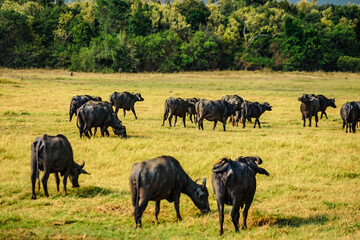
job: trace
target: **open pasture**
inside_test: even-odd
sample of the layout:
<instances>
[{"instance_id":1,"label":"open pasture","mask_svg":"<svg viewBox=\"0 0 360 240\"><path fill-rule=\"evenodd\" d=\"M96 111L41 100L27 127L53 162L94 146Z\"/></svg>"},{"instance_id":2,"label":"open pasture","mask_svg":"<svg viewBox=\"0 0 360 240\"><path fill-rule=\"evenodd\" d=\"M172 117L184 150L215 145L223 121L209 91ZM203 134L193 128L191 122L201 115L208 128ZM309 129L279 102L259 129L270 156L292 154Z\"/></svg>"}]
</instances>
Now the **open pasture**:
<instances>
[{"instance_id":1,"label":"open pasture","mask_svg":"<svg viewBox=\"0 0 360 240\"><path fill-rule=\"evenodd\" d=\"M113 74L71 73L61 70L22 70L0 69L0 239L134 239L218 239L219 225L217 207L211 184L211 170L214 163L223 157L260 156L264 161L262 165L271 176L257 175L257 191L248 215L248 229L235 234L230 215L231 207L225 207L224 238L229 239L360 239L360 131L354 134L345 134L339 112L341 105L347 101L360 100L360 74L340 73L324 73L220 72L183 73L171 74ZM160 224L152 223L155 205L153 201L149 204L142 218L143 229L134 229L135 223L130 198L128 178L133 163L161 155L174 156L193 180L206 177L211 211L207 216L200 216L199 211L185 194L180 197L180 210L183 220L177 223L173 204L162 200L159 218ZM186 98L191 97L218 99L227 94L236 94L250 101L269 102L273 107L272 112L265 112L260 119L263 128L254 128L248 123L245 129L228 125L225 133L220 123L213 132L212 122L204 121L204 131L200 131L187 119L187 127L183 128L181 118L175 127L161 126L165 100L170 96ZM68 181L68 195L56 192L55 179L52 174L48 180L49 198L45 198L42 186L37 200L31 200L30 163L30 147L35 138L46 133L50 135L63 134L69 139L73 149L75 163L86 162L84 169L92 175L81 175L79 179L80 188L72 189ZM119 139L109 127L110 137L100 137L99 130L96 137L91 139L80 139L75 119L69 122L69 108L71 97L80 94L100 96L105 100L115 91L140 92L146 101L135 103L138 120L129 111L124 119L121 109L118 115L127 129L128 139ZM303 93L323 94L330 98L335 97L337 108L327 108L328 119L319 120L319 128L302 126L299 98Z\"/></svg>"}]
</instances>

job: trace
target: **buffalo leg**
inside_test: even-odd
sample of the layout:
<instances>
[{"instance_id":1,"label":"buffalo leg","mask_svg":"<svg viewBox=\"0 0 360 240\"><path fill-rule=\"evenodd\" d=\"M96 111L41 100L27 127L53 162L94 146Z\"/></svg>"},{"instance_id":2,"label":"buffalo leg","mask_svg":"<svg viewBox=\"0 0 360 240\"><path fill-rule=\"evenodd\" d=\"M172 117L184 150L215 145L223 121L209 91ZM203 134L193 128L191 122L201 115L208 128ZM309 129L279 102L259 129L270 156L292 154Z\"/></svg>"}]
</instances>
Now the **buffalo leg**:
<instances>
[{"instance_id":1,"label":"buffalo leg","mask_svg":"<svg viewBox=\"0 0 360 240\"><path fill-rule=\"evenodd\" d=\"M235 228L235 231L238 232L239 230L239 220L240 214L239 212L240 208L239 204L234 204L231 212L232 221Z\"/></svg>"},{"instance_id":2,"label":"buffalo leg","mask_svg":"<svg viewBox=\"0 0 360 240\"><path fill-rule=\"evenodd\" d=\"M226 120L224 120L223 123L223 130L226 131Z\"/></svg>"},{"instance_id":3,"label":"buffalo leg","mask_svg":"<svg viewBox=\"0 0 360 240\"><path fill-rule=\"evenodd\" d=\"M57 192L61 191L59 189L59 187L60 181L58 173L54 173L55 178L56 182Z\"/></svg>"},{"instance_id":4,"label":"buffalo leg","mask_svg":"<svg viewBox=\"0 0 360 240\"><path fill-rule=\"evenodd\" d=\"M171 123L173 115L171 112L170 115L168 119L170 127L172 127Z\"/></svg>"},{"instance_id":5,"label":"buffalo leg","mask_svg":"<svg viewBox=\"0 0 360 240\"><path fill-rule=\"evenodd\" d=\"M245 128L245 126L246 118L244 116L242 119L243 128Z\"/></svg>"},{"instance_id":6,"label":"buffalo leg","mask_svg":"<svg viewBox=\"0 0 360 240\"><path fill-rule=\"evenodd\" d=\"M133 113L135 117L136 120L137 118L136 113L134 107L132 107L131 110ZM125 110L124 109L124 111L125 111Z\"/></svg>"},{"instance_id":7,"label":"buffalo leg","mask_svg":"<svg viewBox=\"0 0 360 240\"><path fill-rule=\"evenodd\" d=\"M117 118L118 114L119 109L116 105L115 107L115 112L114 113Z\"/></svg>"},{"instance_id":8,"label":"buffalo leg","mask_svg":"<svg viewBox=\"0 0 360 240\"><path fill-rule=\"evenodd\" d=\"M180 193L176 198L175 196L174 204L176 212L178 222L179 221L183 220L182 219L180 214L179 207Z\"/></svg>"},{"instance_id":9,"label":"buffalo leg","mask_svg":"<svg viewBox=\"0 0 360 240\"><path fill-rule=\"evenodd\" d=\"M253 127L254 128L256 128L256 126L258 119L256 117L255 122L255 123Z\"/></svg>"},{"instance_id":10,"label":"buffalo leg","mask_svg":"<svg viewBox=\"0 0 360 240\"><path fill-rule=\"evenodd\" d=\"M183 122L185 128L186 126L185 121L186 115L183 117Z\"/></svg>"},{"instance_id":11,"label":"buffalo leg","mask_svg":"<svg viewBox=\"0 0 360 240\"><path fill-rule=\"evenodd\" d=\"M219 214L220 231L219 233L220 237L223 233L223 229L224 215L224 201L219 199L217 199L217 203Z\"/></svg>"},{"instance_id":12,"label":"buffalo leg","mask_svg":"<svg viewBox=\"0 0 360 240\"><path fill-rule=\"evenodd\" d=\"M189 118L191 122L192 123L193 123L192 116L192 114L189 114Z\"/></svg>"},{"instance_id":13,"label":"buffalo leg","mask_svg":"<svg viewBox=\"0 0 360 240\"><path fill-rule=\"evenodd\" d=\"M216 124L217 126L217 121L214 121L213 131L214 129L215 131Z\"/></svg>"},{"instance_id":14,"label":"buffalo leg","mask_svg":"<svg viewBox=\"0 0 360 240\"><path fill-rule=\"evenodd\" d=\"M49 172L48 168L45 167L44 174L42 178L42 182L46 198L47 197L49 197L47 186L47 182L50 174L50 170Z\"/></svg>"},{"instance_id":15,"label":"buffalo leg","mask_svg":"<svg viewBox=\"0 0 360 240\"><path fill-rule=\"evenodd\" d=\"M243 220L242 229L246 229L247 228L247 224L246 223L247 219L248 211L251 205L251 201L250 203L245 204L245 207L243 211Z\"/></svg>"},{"instance_id":16,"label":"buffalo leg","mask_svg":"<svg viewBox=\"0 0 360 240\"><path fill-rule=\"evenodd\" d=\"M177 120L177 116L175 114L174 128L176 126Z\"/></svg>"},{"instance_id":17,"label":"buffalo leg","mask_svg":"<svg viewBox=\"0 0 360 240\"><path fill-rule=\"evenodd\" d=\"M140 205L137 207L136 205L134 213L136 223L136 227L140 227L140 228L142 227L141 220L142 215L146 208L148 204L148 200L147 199L145 200L146 199L142 200Z\"/></svg>"},{"instance_id":18,"label":"buffalo leg","mask_svg":"<svg viewBox=\"0 0 360 240\"><path fill-rule=\"evenodd\" d=\"M35 189L37 174L38 174L37 171L38 171L36 167L36 163L35 160L33 164L32 162L31 170L32 168L31 174L32 190L32 197L30 198L35 199L36 199Z\"/></svg>"},{"instance_id":19,"label":"buffalo leg","mask_svg":"<svg viewBox=\"0 0 360 240\"><path fill-rule=\"evenodd\" d=\"M317 128L318 126L318 114L316 112L315 117L315 122Z\"/></svg>"},{"instance_id":20,"label":"buffalo leg","mask_svg":"<svg viewBox=\"0 0 360 240\"><path fill-rule=\"evenodd\" d=\"M259 118L257 118L258 126L260 128L261 128Z\"/></svg>"},{"instance_id":21,"label":"buffalo leg","mask_svg":"<svg viewBox=\"0 0 360 240\"><path fill-rule=\"evenodd\" d=\"M123 109L124 114L124 118L126 115L126 111L127 110Z\"/></svg>"},{"instance_id":22,"label":"buffalo leg","mask_svg":"<svg viewBox=\"0 0 360 240\"><path fill-rule=\"evenodd\" d=\"M158 223L159 223L158 219L158 215L160 210L160 201L156 201L155 212L155 222Z\"/></svg>"},{"instance_id":23,"label":"buffalo leg","mask_svg":"<svg viewBox=\"0 0 360 240\"><path fill-rule=\"evenodd\" d=\"M309 116L308 118L309 122L309 127L311 127L312 117L313 116Z\"/></svg>"}]
</instances>

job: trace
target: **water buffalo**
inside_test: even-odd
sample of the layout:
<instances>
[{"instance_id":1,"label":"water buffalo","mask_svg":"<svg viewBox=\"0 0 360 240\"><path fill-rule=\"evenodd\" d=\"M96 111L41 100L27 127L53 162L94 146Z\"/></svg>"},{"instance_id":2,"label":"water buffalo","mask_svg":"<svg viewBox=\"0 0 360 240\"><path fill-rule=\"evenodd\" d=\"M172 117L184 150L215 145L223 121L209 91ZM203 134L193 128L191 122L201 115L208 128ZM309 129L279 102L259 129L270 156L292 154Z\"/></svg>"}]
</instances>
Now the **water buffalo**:
<instances>
[{"instance_id":1,"label":"water buffalo","mask_svg":"<svg viewBox=\"0 0 360 240\"><path fill-rule=\"evenodd\" d=\"M96 101L89 101L81 106L78 110L78 118L77 125L79 129L80 133L80 137L82 137L83 133L89 138L91 137L88 133L92 127L101 127L101 136L104 136L104 132L108 137L109 135L107 129L110 125L112 127L115 134L124 138L126 138L126 130L125 126L123 126L121 121L115 115L111 106L108 102Z\"/></svg>"},{"instance_id":2,"label":"water buffalo","mask_svg":"<svg viewBox=\"0 0 360 240\"><path fill-rule=\"evenodd\" d=\"M188 106L189 106L188 102L187 102L181 98L175 98L171 97L165 100L164 111L163 121L162 126L164 126L164 124L167 118L169 119L169 123L170 127L172 126L171 123L172 117L175 116L175 119L174 126L176 125L177 119L178 116L182 118L184 127L186 127L185 121L187 110L188 112Z\"/></svg>"},{"instance_id":3,"label":"water buffalo","mask_svg":"<svg viewBox=\"0 0 360 240\"><path fill-rule=\"evenodd\" d=\"M124 118L126 114L126 111L132 111L135 117L136 120L137 118L134 106L137 101L144 101L144 99L141 95L140 93L131 94L131 93L125 91L121 93L115 92L110 95L109 100L111 106L115 106L115 115L117 116L118 111L121 107L122 108L124 112Z\"/></svg>"},{"instance_id":4,"label":"water buffalo","mask_svg":"<svg viewBox=\"0 0 360 240\"><path fill-rule=\"evenodd\" d=\"M217 120L223 123L223 130L226 131L226 122L228 117L234 114L236 107L235 105L222 100L213 101L205 99L203 99L196 103L196 109L198 120L198 128L200 131L200 127L203 131L203 120L205 119L209 121L214 121L214 123L213 130L214 130L217 124Z\"/></svg>"},{"instance_id":5,"label":"water buffalo","mask_svg":"<svg viewBox=\"0 0 360 240\"><path fill-rule=\"evenodd\" d=\"M198 119L197 118L196 109L195 107L196 103L201 99L195 98L188 98L184 100L188 103L187 115L188 115L191 122L192 123L197 123ZM192 117L194 117L194 122L192 118Z\"/></svg>"},{"instance_id":6,"label":"water buffalo","mask_svg":"<svg viewBox=\"0 0 360 240\"><path fill-rule=\"evenodd\" d=\"M59 171L63 179L64 193L66 193L67 176L71 180L73 187L79 187L78 178L80 173L89 174L83 169L85 162L83 162L81 166L74 162L72 148L66 137L62 135L50 136L45 134L41 137L37 137L31 146L31 171L32 193L32 199L36 199L35 189L36 179L38 179L38 191L40 190L39 171L44 171L44 174L42 178L42 182L46 198L48 196L47 183L50 173L54 173L56 181L57 191L59 191L60 180L58 175Z\"/></svg>"},{"instance_id":7,"label":"water buffalo","mask_svg":"<svg viewBox=\"0 0 360 240\"><path fill-rule=\"evenodd\" d=\"M230 159L223 158L220 162L215 164L212 170L212 184L214 192L216 196L219 214L220 230L220 235L223 234L224 210L224 204L233 206L231 213L232 220L236 233L239 229L239 219L240 215L239 210L245 205L243 213L243 219L242 230L247 228L246 222L249 208L250 208L256 189L256 179L255 177L257 173L261 174L270 175L265 169L261 168L257 165L262 163L261 159L257 157L240 157L233 161Z\"/></svg>"},{"instance_id":8,"label":"water buffalo","mask_svg":"<svg viewBox=\"0 0 360 240\"><path fill-rule=\"evenodd\" d=\"M200 185L195 182L188 176L175 158L168 156L161 156L156 158L144 161L140 163L135 163L132 168L129 180L132 198L132 204L134 208L134 214L136 225L136 227L141 227L141 217L149 201L156 201L155 216L156 221L158 221L158 214L160 210L160 200L166 199L170 202L174 202L177 218L177 220L182 220L179 209L180 194L184 193L189 196L196 206L202 213L206 213L210 211L208 200L208 192L206 186L206 179L204 179L202 185Z\"/></svg>"},{"instance_id":9,"label":"water buffalo","mask_svg":"<svg viewBox=\"0 0 360 240\"><path fill-rule=\"evenodd\" d=\"M351 132L355 133L356 131L356 125L359 120L360 116L360 105L356 102L348 102L344 104L343 105L340 110L340 114L343 121L343 129L346 125L346 133L348 132L348 128L349 128L349 132L353 131Z\"/></svg>"},{"instance_id":10,"label":"water buffalo","mask_svg":"<svg viewBox=\"0 0 360 240\"><path fill-rule=\"evenodd\" d=\"M76 95L78 96L73 96L71 100L69 113L70 117L70 121L72 120L72 116L77 114L77 109L85 103L91 100L98 101L102 101L101 97L92 97L88 95Z\"/></svg>"},{"instance_id":11,"label":"water buffalo","mask_svg":"<svg viewBox=\"0 0 360 240\"><path fill-rule=\"evenodd\" d=\"M325 111L326 111L327 107L332 106L330 107L336 108L335 102L335 98L331 99L326 98L324 95L315 95L315 97L319 100L320 108L319 106L319 111L321 111L321 117L320 115L321 120L324 114L327 119L328 119L327 115Z\"/></svg>"},{"instance_id":12,"label":"water buffalo","mask_svg":"<svg viewBox=\"0 0 360 240\"><path fill-rule=\"evenodd\" d=\"M241 104L245 101L240 96L236 95L226 95L222 97L221 100L227 101L227 102L235 105L236 107L235 113L234 114L230 116L229 123L231 122L234 127L236 121L236 126L238 126L239 118L240 120L241 108Z\"/></svg>"},{"instance_id":13,"label":"water buffalo","mask_svg":"<svg viewBox=\"0 0 360 240\"><path fill-rule=\"evenodd\" d=\"M272 111L272 107L269 103L265 102L262 104L261 104L257 102L250 102L246 101L242 103L241 108L241 116L242 120L243 128L245 128L245 125L246 119L256 118L255 121L253 128L254 127L255 128L257 123L258 123L258 127L261 128L259 119L262 114L266 111Z\"/></svg>"},{"instance_id":14,"label":"water buffalo","mask_svg":"<svg viewBox=\"0 0 360 240\"><path fill-rule=\"evenodd\" d=\"M320 109L320 102L318 98L317 98L313 95L303 94L302 97L299 97L298 100L302 102L300 106L300 110L302 114L303 124L304 128L305 127L306 119L307 117L309 121L309 127L311 127L311 124L312 116L315 116L316 127L318 127L318 113Z\"/></svg>"}]
</instances>

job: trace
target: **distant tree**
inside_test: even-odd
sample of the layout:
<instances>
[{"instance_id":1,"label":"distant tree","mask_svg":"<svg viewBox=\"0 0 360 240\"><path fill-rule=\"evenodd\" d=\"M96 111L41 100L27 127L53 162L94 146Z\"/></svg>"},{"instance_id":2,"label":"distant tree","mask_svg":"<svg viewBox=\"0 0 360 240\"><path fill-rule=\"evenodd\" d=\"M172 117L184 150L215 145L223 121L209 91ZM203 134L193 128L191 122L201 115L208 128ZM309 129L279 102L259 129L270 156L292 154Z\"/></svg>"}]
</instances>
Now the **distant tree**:
<instances>
[{"instance_id":1,"label":"distant tree","mask_svg":"<svg viewBox=\"0 0 360 240\"><path fill-rule=\"evenodd\" d=\"M174 2L176 10L182 15L185 16L186 20L187 23L191 24L191 29L194 30L198 30L200 25L206 26L207 20L208 16L209 17L210 13L203 1L199 0L185 0L181 1L176 1Z\"/></svg>"}]
</instances>

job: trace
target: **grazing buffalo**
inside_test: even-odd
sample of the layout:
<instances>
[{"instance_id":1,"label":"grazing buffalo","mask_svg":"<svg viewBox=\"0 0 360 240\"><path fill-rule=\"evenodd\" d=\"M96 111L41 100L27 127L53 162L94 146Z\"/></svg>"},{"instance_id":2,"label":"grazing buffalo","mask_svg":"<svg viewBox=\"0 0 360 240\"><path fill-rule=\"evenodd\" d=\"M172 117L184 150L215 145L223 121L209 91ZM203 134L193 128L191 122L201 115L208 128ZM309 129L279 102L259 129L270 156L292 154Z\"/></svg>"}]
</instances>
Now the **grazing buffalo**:
<instances>
[{"instance_id":1,"label":"grazing buffalo","mask_svg":"<svg viewBox=\"0 0 360 240\"><path fill-rule=\"evenodd\" d=\"M85 162L83 162L81 166L74 162L72 148L66 137L62 135L50 136L45 134L41 137L37 137L31 146L31 171L32 193L32 199L36 199L35 189L36 179L38 179L38 191L40 190L39 171L44 171L44 174L42 178L42 182L46 198L49 196L47 187L47 183L50 173L54 173L56 181L57 191L59 191L59 187L60 181L58 173L60 172L61 176L63 176L63 181L64 193L66 193L67 178L69 177L73 187L79 187L78 178L80 173L89 174L83 169Z\"/></svg>"},{"instance_id":2,"label":"grazing buffalo","mask_svg":"<svg viewBox=\"0 0 360 240\"><path fill-rule=\"evenodd\" d=\"M238 126L239 118L240 120L241 108L241 104L245 101L240 96L236 95L225 95L220 99L226 101L231 104L234 104L236 108L234 114L230 116L229 123L231 122L234 127L236 121L236 126Z\"/></svg>"},{"instance_id":3,"label":"grazing buffalo","mask_svg":"<svg viewBox=\"0 0 360 240\"><path fill-rule=\"evenodd\" d=\"M143 99L140 93L138 93L132 94L128 92L123 92L121 93L115 92L110 95L109 100L111 106L115 106L115 115L117 116L118 111L121 107L122 108L124 112L124 118L126 114L126 111L132 111L135 117L136 120L137 118L136 113L134 108L134 104L138 101L144 101L144 97Z\"/></svg>"},{"instance_id":4,"label":"grazing buffalo","mask_svg":"<svg viewBox=\"0 0 360 240\"><path fill-rule=\"evenodd\" d=\"M77 115L77 109L81 106L87 102L91 100L98 101L102 101L101 97L92 97L88 95L76 95L78 96L73 96L70 105L70 111L69 109L70 120L71 122L73 114Z\"/></svg>"},{"instance_id":5,"label":"grazing buffalo","mask_svg":"<svg viewBox=\"0 0 360 240\"><path fill-rule=\"evenodd\" d=\"M179 209L180 194L184 193L189 196L196 206L202 213L206 213L210 211L208 200L208 192L206 186L206 179L204 179L202 185L200 185L195 182L188 176L175 158L168 156L161 156L156 158L133 164L129 180L132 197L132 202L134 209L134 214L136 225L136 227L141 227L141 217L149 201L156 201L155 216L156 221L158 221L158 214L160 210L160 201L164 199L174 203L177 217L177 220L182 220Z\"/></svg>"},{"instance_id":6,"label":"grazing buffalo","mask_svg":"<svg viewBox=\"0 0 360 240\"><path fill-rule=\"evenodd\" d=\"M236 233L239 229L239 219L240 215L239 210L245 205L243 213L243 220L242 229L247 229L246 221L249 209L253 200L256 189L256 179L255 177L257 173L261 174L270 175L265 169L261 168L257 165L262 163L261 159L257 157L239 157L234 161L224 158L219 163L215 164L212 170L212 184L214 192L216 196L219 214L220 230L220 235L223 234L224 210L224 204L233 206L231 213L232 220Z\"/></svg>"},{"instance_id":7,"label":"grazing buffalo","mask_svg":"<svg viewBox=\"0 0 360 240\"><path fill-rule=\"evenodd\" d=\"M201 99L195 98L188 98L184 100L188 103L187 115L189 115L189 120L190 118L191 123L197 123L198 119L197 118L196 109L195 107L196 103ZM194 117L194 122L192 118L192 117Z\"/></svg>"},{"instance_id":8,"label":"grazing buffalo","mask_svg":"<svg viewBox=\"0 0 360 240\"><path fill-rule=\"evenodd\" d=\"M328 119L327 115L325 111L326 111L327 107L332 106L330 107L336 108L335 102L335 98L331 99L326 98L324 95L315 95L315 97L319 100L320 108L319 106L319 111L321 111L321 117L320 115L321 120L324 114L327 119Z\"/></svg>"},{"instance_id":9,"label":"grazing buffalo","mask_svg":"<svg viewBox=\"0 0 360 240\"><path fill-rule=\"evenodd\" d=\"M310 119L309 120L309 127L311 127L311 124L312 116L315 116L316 127L318 127L317 122L318 124L318 113L320 109L320 104L319 99L313 96L309 96L308 94L303 94L302 97L299 97L298 100L302 102L300 108L301 114L302 112L303 125L305 128L306 118Z\"/></svg>"},{"instance_id":10,"label":"grazing buffalo","mask_svg":"<svg viewBox=\"0 0 360 240\"><path fill-rule=\"evenodd\" d=\"M246 119L256 118L255 121L253 128L254 127L255 128L257 123L258 123L258 127L261 128L259 118L265 111L272 111L272 107L269 103L265 102L262 104L261 104L257 102L250 102L246 101L242 103L241 108L241 116L242 120L243 128L245 128L245 125Z\"/></svg>"},{"instance_id":11,"label":"grazing buffalo","mask_svg":"<svg viewBox=\"0 0 360 240\"><path fill-rule=\"evenodd\" d=\"M217 120L223 123L223 130L226 131L226 122L228 117L234 114L236 108L235 104L232 104L222 100L213 101L205 99L203 99L196 103L196 109L198 120L198 128L200 131L200 127L203 131L203 120L205 119L209 121L214 121L214 123L213 130L214 130L217 124Z\"/></svg>"},{"instance_id":12,"label":"grazing buffalo","mask_svg":"<svg viewBox=\"0 0 360 240\"><path fill-rule=\"evenodd\" d=\"M78 118L77 125L79 129L81 138L84 132L89 139L91 137L88 133L92 127L101 127L101 136L104 136L104 132L109 136L107 129L110 125L112 127L115 134L124 138L126 138L126 130L125 126L123 126L121 121L115 115L111 106L108 102L96 101L89 101L81 106L78 110Z\"/></svg>"},{"instance_id":13,"label":"grazing buffalo","mask_svg":"<svg viewBox=\"0 0 360 240\"><path fill-rule=\"evenodd\" d=\"M175 116L175 120L174 125L175 126L177 121L177 117L181 117L183 120L183 124L185 128L186 126L185 121L187 110L188 112L188 106L189 106L188 102L187 102L181 98L175 98L171 97L165 100L164 111L163 121L162 126L164 126L164 123L168 117L169 121L170 128L172 126L171 123L172 117Z\"/></svg>"},{"instance_id":14,"label":"grazing buffalo","mask_svg":"<svg viewBox=\"0 0 360 240\"><path fill-rule=\"evenodd\" d=\"M358 102L348 102L344 104L343 105L340 110L340 114L343 121L343 129L346 125L346 133L348 132L348 128L349 128L349 132L353 131L351 132L355 133L356 131L356 125L359 120L360 116L360 106Z\"/></svg>"}]
</instances>

